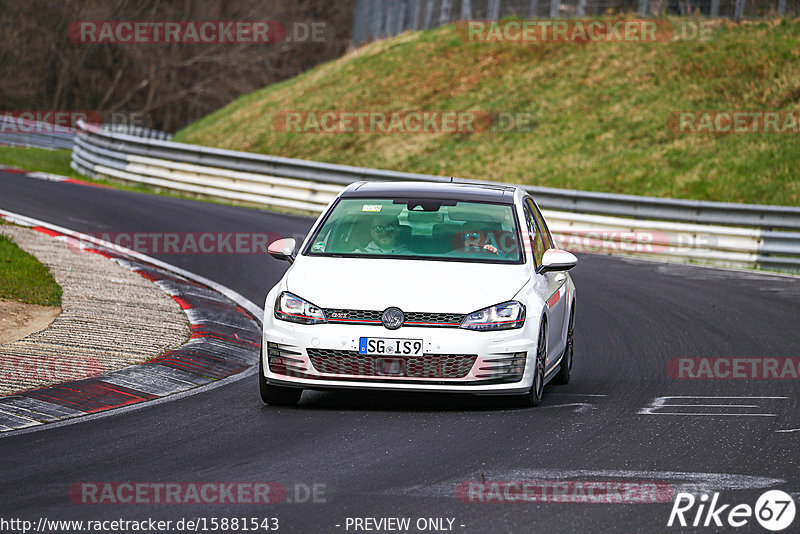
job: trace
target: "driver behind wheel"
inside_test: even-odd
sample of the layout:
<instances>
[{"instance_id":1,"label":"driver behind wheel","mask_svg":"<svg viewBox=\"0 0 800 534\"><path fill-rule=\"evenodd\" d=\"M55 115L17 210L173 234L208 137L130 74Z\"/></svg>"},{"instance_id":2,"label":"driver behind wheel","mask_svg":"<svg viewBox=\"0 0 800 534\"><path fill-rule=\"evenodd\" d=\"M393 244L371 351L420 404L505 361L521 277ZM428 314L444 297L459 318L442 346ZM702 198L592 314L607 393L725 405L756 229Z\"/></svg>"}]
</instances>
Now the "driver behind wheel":
<instances>
[{"instance_id":1,"label":"driver behind wheel","mask_svg":"<svg viewBox=\"0 0 800 534\"><path fill-rule=\"evenodd\" d=\"M410 251L401 239L401 228L397 217L389 216L379 216L374 218L370 231L371 241L365 246L355 250L355 253L382 255L391 254L410 254Z\"/></svg>"},{"instance_id":2,"label":"driver behind wheel","mask_svg":"<svg viewBox=\"0 0 800 534\"><path fill-rule=\"evenodd\" d=\"M499 255L498 248L489 242L489 232L484 224L479 222L467 222L455 236L453 253L461 255L465 253L489 255Z\"/></svg>"}]
</instances>

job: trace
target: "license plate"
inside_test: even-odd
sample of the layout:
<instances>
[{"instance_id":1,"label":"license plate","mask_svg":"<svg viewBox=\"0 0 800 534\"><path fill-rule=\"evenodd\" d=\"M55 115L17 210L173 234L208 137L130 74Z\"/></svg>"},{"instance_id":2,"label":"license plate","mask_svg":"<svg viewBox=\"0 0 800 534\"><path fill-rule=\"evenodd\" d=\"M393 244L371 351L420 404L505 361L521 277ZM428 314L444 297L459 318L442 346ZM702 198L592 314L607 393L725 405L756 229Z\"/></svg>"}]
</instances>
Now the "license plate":
<instances>
[{"instance_id":1,"label":"license plate","mask_svg":"<svg viewBox=\"0 0 800 534\"><path fill-rule=\"evenodd\" d=\"M384 355L415 356L423 354L423 341L419 339L370 338L361 336L359 346L359 353L369 355Z\"/></svg>"}]
</instances>

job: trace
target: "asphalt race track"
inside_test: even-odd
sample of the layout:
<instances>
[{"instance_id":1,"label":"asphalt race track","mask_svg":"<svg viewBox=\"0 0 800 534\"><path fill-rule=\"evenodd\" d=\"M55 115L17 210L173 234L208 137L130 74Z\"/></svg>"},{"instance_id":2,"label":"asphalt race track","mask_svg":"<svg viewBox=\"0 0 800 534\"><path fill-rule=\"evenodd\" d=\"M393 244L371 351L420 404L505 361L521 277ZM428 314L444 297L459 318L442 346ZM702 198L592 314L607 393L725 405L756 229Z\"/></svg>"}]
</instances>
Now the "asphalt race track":
<instances>
[{"instance_id":1,"label":"asphalt race track","mask_svg":"<svg viewBox=\"0 0 800 534\"><path fill-rule=\"evenodd\" d=\"M797 357L800 353L800 279L583 254L573 274L578 293L574 372L569 386L548 386L542 407L519 409L507 400L481 397L307 391L299 408L266 407L259 399L255 375L191 396L83 422L0 438L0 515L25 519L84 519L279 518L282 532L353 532L347 517L451 518L455 532L665 532L689 529L666 527L673 500L659 503L465 502L457 497L458 484L471 481L547 480L649 482L669 484L672 488L720 492L720 502L753 505L765 488L780 489L799 498L800 390L798 380L691 380L670 378L666 362L677 357ZM248 209L35 179L0 172L0 208L83 232L273 232L289 236L307 231L312 219ZM75 504L68 494L74 483L87 482L277 482L288 488L287 502L267 505L229 504ZM230 287L258 305L288 265L262 255L161 254L156 257ZM302 487L321 487L317 502L303 502ZM765 532L753 519L737 532ZM693 528L697 532L734 531L727 528Z\"/></svg>"}]
</instances>

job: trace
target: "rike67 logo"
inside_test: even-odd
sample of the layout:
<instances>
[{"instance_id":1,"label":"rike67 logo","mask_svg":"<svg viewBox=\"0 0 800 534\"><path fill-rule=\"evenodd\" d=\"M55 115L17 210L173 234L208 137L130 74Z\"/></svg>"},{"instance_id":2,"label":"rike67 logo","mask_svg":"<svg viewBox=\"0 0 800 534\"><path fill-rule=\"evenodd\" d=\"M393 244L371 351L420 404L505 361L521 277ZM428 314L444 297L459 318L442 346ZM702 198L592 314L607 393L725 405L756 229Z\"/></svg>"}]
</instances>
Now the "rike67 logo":
<instances>
[{"instance_id":1,"label":"rike67 logo","mask_svg":"<svg viewBox=\"0 0 800 534\"><path fill-rule=\"evenodd\" d=\"M796 512L796 507L792 496L780 490L770 490L760 496L753 507L748 504L719 504L720 493L714 493L710 499L708 494L704 494L698 497L690 493L677 493L668 521L666 526L719 527L729 527L738 528L748 524L755 517L756 521L764 528L771 531L783 531L793 524Z\"/></svg>"}]
</instances>

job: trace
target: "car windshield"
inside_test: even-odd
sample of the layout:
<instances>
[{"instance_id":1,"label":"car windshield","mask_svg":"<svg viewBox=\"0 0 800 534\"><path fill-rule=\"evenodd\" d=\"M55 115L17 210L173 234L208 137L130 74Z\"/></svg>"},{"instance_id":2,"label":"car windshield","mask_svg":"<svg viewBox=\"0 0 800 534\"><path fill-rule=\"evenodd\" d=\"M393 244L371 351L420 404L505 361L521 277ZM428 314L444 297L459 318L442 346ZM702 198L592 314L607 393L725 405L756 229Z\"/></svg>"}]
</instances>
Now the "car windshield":
<instances>
[{"instance_id":1,"label":"car windshield","mask_svg":"<svg viewBox=\"0 0 800 534\"><path fill-rule=\"evenodd\" d=\"M519 246L517 220L512 205L427 199L352 199L342 198L336 205L311 240L305 253L314 256L379 257L385 258L428 259L474 262L519 263L522 259Z\"/></svg>"}]
</instances>

